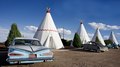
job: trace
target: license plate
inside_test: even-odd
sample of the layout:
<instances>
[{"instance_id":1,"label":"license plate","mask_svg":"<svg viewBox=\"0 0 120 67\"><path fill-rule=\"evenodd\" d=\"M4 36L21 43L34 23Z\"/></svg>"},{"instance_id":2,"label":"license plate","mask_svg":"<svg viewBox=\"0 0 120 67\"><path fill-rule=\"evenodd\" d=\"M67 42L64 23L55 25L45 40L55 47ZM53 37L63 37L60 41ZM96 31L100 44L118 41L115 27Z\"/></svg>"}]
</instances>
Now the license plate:
<instances>
[{"instance_id":1,"label":"license plate","mask_svg":"<svg viewBox=\"0 0 120 67\"><path fill-rule=\"evenodd\" d=\"M38 56L35 54L31 54L30 53L29 58L36 58Z\"/></svg>"}]
</instances>

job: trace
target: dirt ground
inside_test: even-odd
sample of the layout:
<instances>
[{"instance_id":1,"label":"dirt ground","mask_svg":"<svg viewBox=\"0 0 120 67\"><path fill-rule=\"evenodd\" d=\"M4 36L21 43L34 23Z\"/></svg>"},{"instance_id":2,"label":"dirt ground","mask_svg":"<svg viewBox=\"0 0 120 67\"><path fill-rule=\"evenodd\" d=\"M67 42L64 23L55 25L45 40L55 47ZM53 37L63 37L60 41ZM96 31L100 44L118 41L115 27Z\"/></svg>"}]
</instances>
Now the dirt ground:
<instances>
[{"instance_id":1,"label":"dirt ground","mask_svg":"<svg viewBox=\"0 0 120 67\"><path fill-rule=\"evenodd\" d=\"M5 51L0 51L0 63L1 67L120 67L120 49L110 49L109 51L100 53L92 52L84 51L80 49L64 49L60 50L54 50L53 53L54 51L55 60L51 62L44 62L32 64L24 64L16 65L18 64L12 65L8 64L5 60L7 56L7 52Z\"/></svg>"}]
</instances>

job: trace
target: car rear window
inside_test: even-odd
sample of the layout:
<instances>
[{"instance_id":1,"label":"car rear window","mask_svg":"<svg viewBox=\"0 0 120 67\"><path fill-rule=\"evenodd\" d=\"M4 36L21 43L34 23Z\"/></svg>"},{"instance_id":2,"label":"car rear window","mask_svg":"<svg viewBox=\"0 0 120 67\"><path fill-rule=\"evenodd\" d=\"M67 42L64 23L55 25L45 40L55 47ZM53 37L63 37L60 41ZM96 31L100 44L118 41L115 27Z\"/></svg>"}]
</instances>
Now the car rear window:
<instances>
[{"instance_id":1,"label":"car rear window","mask_svg":"<svg viewBox=\"0 0 120 67\"><path fill-rule=\"evenodd\" d=\"M15 40L14 41L14 45L35 45L36 46L41 45L39 41L35 40L22 39L17 39Z\"/></svg>"}]
</instances>

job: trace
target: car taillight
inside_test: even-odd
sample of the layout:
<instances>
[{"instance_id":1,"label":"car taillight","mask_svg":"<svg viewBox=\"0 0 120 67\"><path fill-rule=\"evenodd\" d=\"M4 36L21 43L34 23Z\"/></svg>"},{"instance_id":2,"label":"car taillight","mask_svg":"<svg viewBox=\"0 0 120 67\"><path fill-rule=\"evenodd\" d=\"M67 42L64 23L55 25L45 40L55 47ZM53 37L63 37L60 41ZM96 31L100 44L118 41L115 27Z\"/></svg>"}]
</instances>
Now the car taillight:
<instances>
[{"instance_id":1,"label":"car taillight","mask_svg":"<svg viewBox=\"0 0 120 67\"><path fill-rule=\"evenodd\" d=\"M9 56L23 56L23 54L15 53L10 53Z\"/></svg>"}]
</instances>

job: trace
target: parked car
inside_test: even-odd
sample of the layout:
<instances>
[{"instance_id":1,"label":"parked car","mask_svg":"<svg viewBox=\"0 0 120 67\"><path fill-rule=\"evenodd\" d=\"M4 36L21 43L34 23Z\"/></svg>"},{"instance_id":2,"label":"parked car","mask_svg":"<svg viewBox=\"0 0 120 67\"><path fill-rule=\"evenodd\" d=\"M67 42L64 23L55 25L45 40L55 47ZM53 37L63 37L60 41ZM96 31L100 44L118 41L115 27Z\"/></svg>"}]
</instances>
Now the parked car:
<instances>
[{"instance_id":1,"label":"parked car","mask_svg":"<svg viewBox=\"0 0 120 67\"><path fill-rule=\"evenodd\" d=\"M119 45L114 44L110 44L106 46L109 48L119 49Z\"/></svg>"},{"instance_id":2,"label":"parked car","mask_svg":"<svg viewBox=\"0 0 120 67\"><path fill-rule=\"evenodd\" d=\"M108 49L105 45L104 47L101 43L92 42L89 42L89 44L83 44L83 50L87 50L92 51L101 52L108 51Z\"/></svg>"},{"instance_id":3,"label":"parked car","mask_svg":"<svg viewBox=\"0 0 120 67\"><path fill-rule=\"evenodd\" d=\"M8 53L8 58L6 59L10 64L21 63L34 63L39 62L52 61L53 59L53 52L49 49L41 45L38 39L32 38L15 38L12 43L8 48L9 48Z\"/></svg>"}]
</instances>

